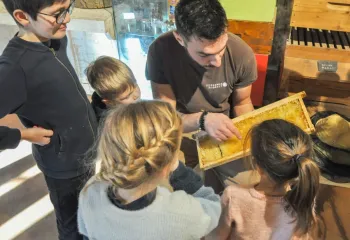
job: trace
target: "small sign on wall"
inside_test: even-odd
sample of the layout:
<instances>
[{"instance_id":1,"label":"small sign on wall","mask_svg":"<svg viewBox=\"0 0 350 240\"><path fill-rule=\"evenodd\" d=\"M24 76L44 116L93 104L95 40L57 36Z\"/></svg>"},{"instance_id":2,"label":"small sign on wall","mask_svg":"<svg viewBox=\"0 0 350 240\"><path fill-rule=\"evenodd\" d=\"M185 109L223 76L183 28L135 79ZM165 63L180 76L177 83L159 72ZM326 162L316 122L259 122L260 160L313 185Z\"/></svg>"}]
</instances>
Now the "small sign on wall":
<instances>
[{"instance_id":1,"label":"small sign on wall","mask_svg":"<svg viewBox=\"0 0 350 240\"><path fill-rule=\"evenodd\" d=\"M319 60L317 63L318 67L318 71L321 72L337 72L338 68L338 62L334 61L329 61Z\"/></svg>"}]
</instances>

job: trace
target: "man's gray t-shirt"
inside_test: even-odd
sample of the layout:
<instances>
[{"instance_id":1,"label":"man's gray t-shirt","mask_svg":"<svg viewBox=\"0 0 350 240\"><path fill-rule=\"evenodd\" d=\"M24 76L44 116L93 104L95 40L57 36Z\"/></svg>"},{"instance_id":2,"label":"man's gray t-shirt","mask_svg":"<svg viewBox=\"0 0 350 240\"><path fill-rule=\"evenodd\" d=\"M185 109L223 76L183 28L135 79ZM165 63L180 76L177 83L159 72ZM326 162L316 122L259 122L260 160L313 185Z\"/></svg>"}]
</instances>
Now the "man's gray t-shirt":
<instances>
[{"instance_id":1,"label":"man's gray t-shirt","mask_svg":"<svg viewBox=\"0 0 350 240\"><path fill-rule=\"evenodd\" d=\"M235 89L248 86L254 82L257 78L257 69L255 56L251 48L241 39L237 36L230 33L228 35L227 47L222 59L222 65L218 68L212 68L208 69L201 66L192 59L188 54L187 50L177 42L172 32L168 32L155 40L149 48L146 70L146 75L147 79L159 84L170 84L176 98L177 110L183 114L194 113L206 110L210 112L229 114L233 106L231 96Z\"/></svg>"}]
</instances>

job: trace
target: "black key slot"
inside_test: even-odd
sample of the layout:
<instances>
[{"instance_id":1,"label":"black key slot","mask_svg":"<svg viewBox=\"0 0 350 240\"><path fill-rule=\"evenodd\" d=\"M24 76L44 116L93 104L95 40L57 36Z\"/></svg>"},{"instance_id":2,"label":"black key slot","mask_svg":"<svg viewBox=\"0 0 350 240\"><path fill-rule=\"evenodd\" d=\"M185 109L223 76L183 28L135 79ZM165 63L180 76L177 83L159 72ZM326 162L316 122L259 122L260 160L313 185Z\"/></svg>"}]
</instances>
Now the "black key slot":
<instances>
[{"instance_id":1,"label":"black key slot","mask_svg":"<svg viewBox=\"0 0 350 240\"><path fill-rule=\"evenodd\" d=\"M305 46L306 44L305 45L304 33L304 29L302 28L298 28L298 35L299 45Z\"/></svg>"},{"instance_id":2,"label":"black key slot","mask_svg":"<svg viewBox=\"0 0 350 240\"><path fill-rule=\"evenodd\" d=\"M342 38L341 37L340 32L336 31L332 31L332 32L334 36L334 38L336 42L338 47L344 49L345 49L345 46Z\"/></svg>"},{"instance_id":3,"label":"black key slot","mask_svg":"<svg viewBox=\"0 0 350 240\"><path fill-rule=\"evenodd\" d=\"M317 38L318 38L316 33L315 33L314 29L309 29L310 31L311 38L313 46L315 46L317 42Z\"/></svg>"},{"instance_id":4,"label":"black key slot","mask_svg":"<svg viewBox=\"0 0 350 240\"><path fill-rule=\"evenodd\" d=\"M313 41L316 47L317 46L322 47L322 44L319 38L318 31L317 29L311 29L311 34L312 32L311 36L312 34Z\"/></svg>"},{"instance_id":5,"label":"black key slot","mask_svg":"<svg viewBox=\"0 0 350 240\"><path fill-rule=\"evenodd\" d=\"M323 34L324 37L327 45L327 48L330 48L331 46L331 40L329 34L328 36L328 31L326 30L322 30Z\"/></svg>"},{"instance_id":6,"label":"black key slot","mask_svg":"<svg viewBox=\"0 0 350 240\"><path fill-rule=\"evenodd\" d=\"M334 46L334 48L339 49L337 48L341 46L338 46L337 41L335 37L335 35L333 31L328 31L329 37L330 35L331 42Z\"/></svg>"},{"instance_id":7,"label":"black key slot","mask_svg":"<svg viewBox=\"0 0 350 240\"><path fill-rule=\"evenodd\" d=\"M347 47L347 40L345 36L344 32L338 32L338 34L341 44L344 49Z\"/></svg>"},{"instance_id":8,"label":"black key slot","mask_svg":"<svg viewBox=\"0 0 350 240\"><path fill-rule=\"evenodd\" d=\"M347 44L350 48L350 33L344 32L344 34L347 40Z\"/></svg>"},{"instance_id":9,"label":"black key slot","mask_svg":"<svg viewBox=\"0 0 350 240\"><path fill-rule=\"evenodd\" d=\"M323 47L328 47L326 41L324 34L322 31L322 30L317 29L316 32L317 30L317 34L320 42L320 46Z\"/></svg>"},{"instance_id":10,"label":"black key slot","mask_svg":"<svg viewBox=\"0 0 350 240\"><path fill-rule=\"evenodd\" d=\"M315 46L314 43L313 39L312 38L311 29L306 29L305 27L304 36L305 34L306 44L309 46Z\"/></svg>"},{"instance_id":11,"label":"black key slot","mask_svg":"<svg viewBox=\"0 0 350 240\"><path fill-rule=\"evenodd\" d=\"M292 29L292 34L293 44L296 45L300 45L299 42L297 31L297 30L294 26Z\"/></svg>"}]
</instances>

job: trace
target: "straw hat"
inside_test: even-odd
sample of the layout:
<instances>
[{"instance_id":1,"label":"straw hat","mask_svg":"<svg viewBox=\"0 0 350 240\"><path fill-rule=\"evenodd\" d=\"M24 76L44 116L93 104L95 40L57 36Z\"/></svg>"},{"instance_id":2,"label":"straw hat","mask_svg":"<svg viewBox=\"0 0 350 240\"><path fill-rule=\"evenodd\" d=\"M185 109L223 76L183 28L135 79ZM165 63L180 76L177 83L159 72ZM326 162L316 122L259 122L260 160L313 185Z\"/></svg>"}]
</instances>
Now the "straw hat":
<instances>
[{"instance_id":1,"label":"straw hat","mask_svg":"<svg viewBox=\"0 0 350 240\"><path fill-rule=\"evenodd\" d=\"M337 114L332 114L332 115L318 120L315 125L316 133L317 137L323 142L331 146L341 149L350 150L350 124L348 121Z\"/></svg>"}]
</instances>

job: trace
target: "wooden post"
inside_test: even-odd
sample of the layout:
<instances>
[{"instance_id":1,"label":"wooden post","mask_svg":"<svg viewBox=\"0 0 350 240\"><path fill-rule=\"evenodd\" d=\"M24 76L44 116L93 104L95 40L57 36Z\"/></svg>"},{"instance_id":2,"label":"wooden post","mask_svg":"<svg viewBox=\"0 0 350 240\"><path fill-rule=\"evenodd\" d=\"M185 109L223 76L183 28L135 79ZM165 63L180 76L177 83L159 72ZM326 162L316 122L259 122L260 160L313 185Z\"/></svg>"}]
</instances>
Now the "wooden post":
<instances>
[{"instance_id":1,"label":"wooden post","mask_svg":"<svg viewBox=\"0 0 350 240\"><path fill-rule=\"evenodd\" d=\"M264 101L264 105L269 104L277 100L277 96L279 84L280 74L282 63L283 65L284 54L288 37L290 32L290 24L292 12L293 4L294 0L277 0L277 11L274 31L274 35L272 47L272 51L269 59L268 70L265 86Z\"/></svg>"},{"instance_id":2,"label":"wooden post","mask_svg":"<svg viewBox=\"0 0 350 240\"><path fill-rule=\"evenodd\" d=\"M108 8L112 6L112 0L77 0L75 4L75 5L77 8L90 9L95 9Z\"/></svg>"}]
</instances>

